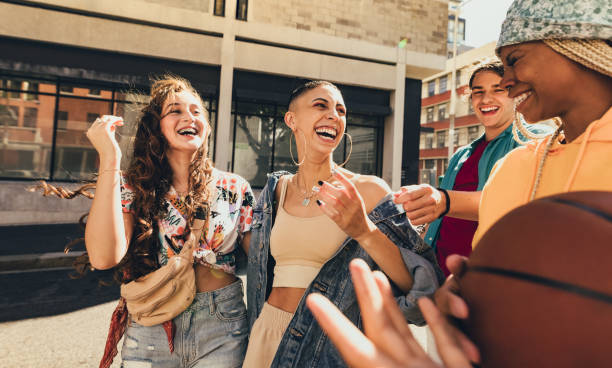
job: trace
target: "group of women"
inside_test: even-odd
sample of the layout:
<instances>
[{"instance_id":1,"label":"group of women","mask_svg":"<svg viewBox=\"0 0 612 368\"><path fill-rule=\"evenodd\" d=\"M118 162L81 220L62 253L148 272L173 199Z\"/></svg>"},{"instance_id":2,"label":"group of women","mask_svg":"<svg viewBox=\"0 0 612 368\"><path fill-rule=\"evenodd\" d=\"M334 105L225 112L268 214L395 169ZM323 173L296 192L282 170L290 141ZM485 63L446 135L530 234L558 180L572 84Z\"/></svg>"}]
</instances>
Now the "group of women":
<instances>
[{"instance_id":1,"label":"group of women","mask_svg":"<svg viewBox=\"0 0 612 368\"><path fill-rule=\"evenodd\" d=\"M292 92L284 121L294 134L296 173L278 172L270 174L256 204L249 184L240 176L213 168L207 152L210 129L208 114L198 93L183 78L167 77L152 84L150 102L143 108L134 142L133 160L126 171L120 171L121 152L114 133L123 123L121 117L107 116L97 119L86 134L99 154L100 164L95 195L87 223L85 240L91 266L99 270L115 267L122 282L128 282L157 269L182 248L197 211L204 211L205 227L194 255L197 292L193 304L172 320L157 326L144 327L128 318L110 334L117 341L125 327L121 366L190 367L333 367L346 365L343 358L357 366L408 366L413 361L433 365L414 342L404 323L425 324L416 299L433 294L444 279L431 248L421 239L395 201L389 187L380 178L352 173L333 161L333 152L345 135L347 110L340 89L326 81L307 82ZM476 241L501 215L535 197L579 189L611 190L612 98L610 24L594 10L601 0L589 0L571 5L569 0L517 1L512 5L497 50L505 68L501 85L517 103L517 109L530 122L559 117L563 123L553 136L516 150L498 163L482 193ZM446 365L460 367L477 358L477 350L466 339L453 340L433 303L420 301L424 313L432 327ZM467 307L457 294L452 275L436 295L437 306L445 313L461 318L467 316ZM243 251L247 254L247 309L243 301L243 287L236 275L236 255ZM533 25L524 19L540 12L549 12L560 21ZM563 9L590 17L588 26L570 27L576 16L564 18ZM448 270L455 273L462 264L460 259L449 257ZM380 270L387 278L369 275L366 266ZM368 337L356 334L352 325L365 326ZM349 264L354 258L362 261L351 266L354 278L350 277Z\"/></svg>"}]
</instances>

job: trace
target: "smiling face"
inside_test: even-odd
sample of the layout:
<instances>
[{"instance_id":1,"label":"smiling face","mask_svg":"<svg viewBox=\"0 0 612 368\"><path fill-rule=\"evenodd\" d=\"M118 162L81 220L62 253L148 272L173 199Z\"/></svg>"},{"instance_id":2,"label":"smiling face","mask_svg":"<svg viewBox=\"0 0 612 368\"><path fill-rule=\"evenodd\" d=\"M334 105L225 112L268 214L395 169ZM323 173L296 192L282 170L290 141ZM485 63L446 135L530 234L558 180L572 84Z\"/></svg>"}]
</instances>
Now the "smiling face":
<instances>
[{"instance_id":1,"label":"smiling face","mask_svg":"<svg viewBox=\"0 0 612 368\"><path fill-rule=\"evenodd\" d=\"M346 124L346 108L341 94L336 88L324 84L305 92L291 102L289 109L285 116L285 122L295 133L299 153L307 152L328 155L337 147L343 136ZM304 139L300 137L303 133ZM305 151L304 142L307 147Z\"/></svg>"},{"instance_id":2,"label":"smiling face","mask_svg":"<svg viewBox=\"0 0 612 368\"><path fill-rule=\"evenodd\" d=\"M166 139L170 150L179 151L195 152L205 143L210 130L209 124L206 119L206 115L200 99L189 91L183 90L168 97L162 107L160 125L161 131Z\"/></svg>"},{"instance_id":3,"label":"smiling face","mask_svg":"<svg viewBox=\"0 0 612 368\"><path fill-rule=\"evenodd\" d=\"M524 115L525 119L530 122L536 122L562 115L576 103L576 93L581 93L581 86L580 81L576 80L577 72L580 67L567 58L559 54L541 42L528 42L515 45L506 46L500 49L500 57L504 65L504 77L502 81L502 86L509 89L509 96L515 100L517 110Z\"/></svg>"},{"instance_id":4,"label":"smiling face","mask_svg":"<svg viewBox=\"0 0 612 368\"><path fill-rule=\"evenodd\" d=\"M474 76L471 88L470 100L473 109L479 121L484 125L485 129L503 130L510 124L513 118L514 106L513 100L509 98L506 90L501 88L500 84L502 77L492 71L480 71Z\"/></svg>"}]
</instances>

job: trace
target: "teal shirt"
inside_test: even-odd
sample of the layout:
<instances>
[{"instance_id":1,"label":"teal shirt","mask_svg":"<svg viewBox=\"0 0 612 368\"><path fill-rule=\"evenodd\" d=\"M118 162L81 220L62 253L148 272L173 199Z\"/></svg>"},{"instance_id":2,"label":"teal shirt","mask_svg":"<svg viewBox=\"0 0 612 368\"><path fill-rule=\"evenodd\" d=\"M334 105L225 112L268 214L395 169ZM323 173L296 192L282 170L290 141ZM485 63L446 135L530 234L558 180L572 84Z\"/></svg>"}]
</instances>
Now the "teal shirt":
<instances>
[{"instance_id":1,"label":"teal shirt","mask_svg":"<svg viewBox=\"0 0 612 368\"><path fill-rule=\"evenodd\" d=\"M497 161L505 156L508 152L521 145L513 139L512 128L512 124L489 143L485 149L478 163L478 184L477 191L481 191L487 181L493 167ZM452 190L458 173L464 163L471 155L479 143L486 138L484 134L466 146L462 147L451 157L448 167L439 187L448 190ZM441 223L442 219L438 219L431 223L425 236L425 241L435 249ZM544 133L553 133L552 128L541 124L532 124L526 126L530 132L539 134Z\"/></svg>"}]
</instances>

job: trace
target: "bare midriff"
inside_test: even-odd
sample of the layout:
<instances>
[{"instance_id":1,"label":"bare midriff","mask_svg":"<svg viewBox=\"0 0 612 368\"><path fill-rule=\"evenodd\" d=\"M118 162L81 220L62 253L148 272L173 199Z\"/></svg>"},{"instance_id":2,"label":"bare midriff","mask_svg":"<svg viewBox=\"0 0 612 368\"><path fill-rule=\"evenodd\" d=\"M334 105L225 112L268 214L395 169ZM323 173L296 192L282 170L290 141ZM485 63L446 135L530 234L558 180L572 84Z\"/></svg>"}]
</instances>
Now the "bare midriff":
<instances>
[{"instance_id":1,"label":"bare midriff","mask_svg":"<svg viewBox=\"0 0 612 368\"><path fill-rule=\"evenodd\" d=\"M290 313L294 313L298 306L300 301L303 296L306 289L302 288L284 287L273 287L267 302L271 305L282 310Z\"/></svg>"},{"instance_id":2,"label":"bare midriff","mask_svg":"<svg viewBox=\"0 0 612 368\"><path fill-rule=\"evenodd\" d=\"M198 263L195 267L196 286L197 292L206 292L216 290L222 288L231 284L236 281L237 277L235 275L227 273L221 270L209 268Z\"/></svg>"}]
</instances>

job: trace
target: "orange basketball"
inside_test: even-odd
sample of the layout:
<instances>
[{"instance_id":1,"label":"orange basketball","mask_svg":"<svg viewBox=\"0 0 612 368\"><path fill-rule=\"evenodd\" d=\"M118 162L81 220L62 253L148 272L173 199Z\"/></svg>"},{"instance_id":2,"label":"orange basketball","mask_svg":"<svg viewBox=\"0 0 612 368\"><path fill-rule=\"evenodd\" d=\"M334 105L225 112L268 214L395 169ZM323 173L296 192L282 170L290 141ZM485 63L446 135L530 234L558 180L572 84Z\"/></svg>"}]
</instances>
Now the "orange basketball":
<instances>
[{"instance_id":1,"label":"orange basketball","mask_svg":"<svg viewBox=\"0 0 612 368\"><path fill-rule=\"evenodd\" d=\"M540 199L511 211L486 232L469 259L467 271L459 280L462 294L470 308L470 315L465 324L466 331L480 349L484 367L612 367L612 192L572 192Z\"/></svg>"}]
</instances>

